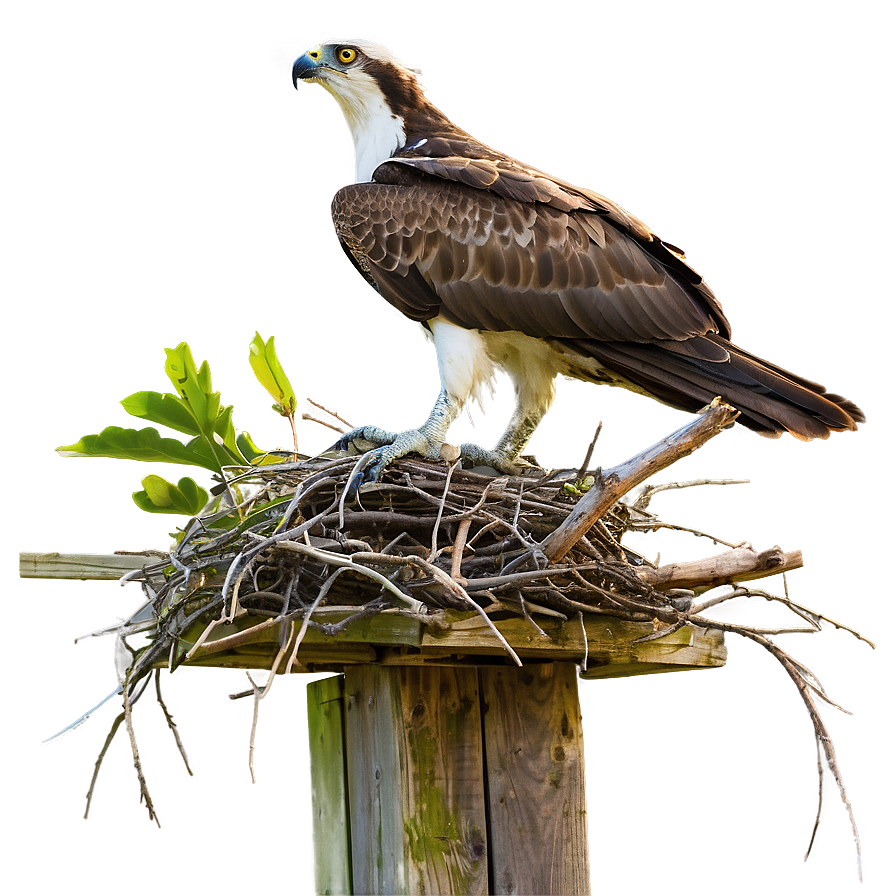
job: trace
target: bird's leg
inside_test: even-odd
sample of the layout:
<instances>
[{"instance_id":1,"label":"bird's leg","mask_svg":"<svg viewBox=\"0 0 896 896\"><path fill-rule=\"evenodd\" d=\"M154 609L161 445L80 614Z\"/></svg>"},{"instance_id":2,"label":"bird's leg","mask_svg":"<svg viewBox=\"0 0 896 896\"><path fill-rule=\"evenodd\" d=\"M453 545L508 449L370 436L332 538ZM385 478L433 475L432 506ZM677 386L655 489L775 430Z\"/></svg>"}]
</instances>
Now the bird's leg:
<instances>
[{"instance_id":1,"label":"bird's leg","mask_svg":"<svg viewBox=\"0 0 896 896\"><path fill-rule=\"evenodd\" d=\"M448 429L460 411L462 403L442 388L428 418L420 428L397 433L389 432L373 426L360 427L347 433L333 446L333 450L345 450L355 440L363 440L378 446L372 451L362 472L364 481L377 481L386 467L394 461L411 453L417 453L428 459L437 460L441 458L440 451Z\"/></svg>"},{"instance_id":2,"label":"bird's leg","mask_svg":"<svg viewBox=\"0 0 896 896\"><path fill-rule=\"evenodd\" d=\"M502 359L503 366L514 382L517 401L515 410L508 425L495 447L489 451L473 444L461 445L461 455L477 466L486 466L511 475L520 474L524 468L532 465L520 460L519 455L526 445L553 402L555 369L551 365L542 363L536 358L528 357L520 353L513 353Z\"/></svg>"}]
</instances>

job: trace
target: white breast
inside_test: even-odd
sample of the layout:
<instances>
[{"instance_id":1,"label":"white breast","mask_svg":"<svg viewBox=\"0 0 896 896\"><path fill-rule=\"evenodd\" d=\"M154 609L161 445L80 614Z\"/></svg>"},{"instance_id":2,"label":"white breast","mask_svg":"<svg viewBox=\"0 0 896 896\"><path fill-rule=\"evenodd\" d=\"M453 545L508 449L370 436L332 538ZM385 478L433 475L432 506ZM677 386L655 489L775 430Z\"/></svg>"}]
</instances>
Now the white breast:
<instances>
[{"instance_id":1,"label":"white breast","mask_svg":"<svg viewBox=\"0 0 896 896\"><path fill-rule=\"evenodd\" d=\"M406 142L403 118L394 114L388 106L376 81L369 75L361 71L353 71L350 78L342 78L333 85L322 79L321 84L334 96L342 110L351 132L355 148L356 183L369 182L375 169Z\"/></svg>"}]
</instances>

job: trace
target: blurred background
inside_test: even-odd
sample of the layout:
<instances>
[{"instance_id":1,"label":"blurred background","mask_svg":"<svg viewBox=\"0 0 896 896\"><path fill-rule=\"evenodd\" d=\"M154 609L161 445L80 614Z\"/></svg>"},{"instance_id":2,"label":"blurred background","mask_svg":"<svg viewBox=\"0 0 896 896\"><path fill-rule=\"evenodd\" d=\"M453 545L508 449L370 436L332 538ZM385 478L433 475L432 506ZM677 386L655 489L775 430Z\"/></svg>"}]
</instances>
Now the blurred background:
<instances>
[{"instance_id":1,"label":"blurred background","mask_svg":"<svg viewBox=\"0 0 896 896\"><path fill-rule=\"evenodd\" d=\"M807 444L731 430L657 479L747 478L749 485L665 493L651 505L664 519L736 542L803 550L806 568L788 575L789 595L877 641L877 652L837 630L779 638L854 716L824 706L863 841L867 892L888 892L892 881L891 650L887 562L892 550L892 257L891 14L882 3L709 2L571 3L524 7L460 0L449 5L267 2L47 2L7 6L2 15L2 279L7 337L4 580L7 655L5 763L9 854L39 893L87 884L96 894L210 887L226 893L258 887L313 893L305 676L279 679L261 707L252 786L247 765L252 703L226 698L248 686L243 672L187 669L162 684L196 774L187 778L160 711L148 694L134 716L146 776L163 827L147 822L123 730L106 759L88 822L80 818L94 760L118 708L110 702L81 728L45 747L40 743L115 687L111 639L73 643L74 637L128 615L142 600L137 585L17 580L18 551L103 552L167 547L177 518L144 514L129 497L149 471L175 479L191 471L122 461L59 458L53 449L109 425L140 426L117 402L137 390L167 391L163 349L185 341L205 360L236 424L266 448L289 446L291 435L247 365L248 344L256 330L271 337L297 392L337 410L351 422L401 429L423 422L439 389L434 353L419 331L364 284L340 251L328 216L332 194L354 176L352 141L336 103L316 86L290 84L292 60L324 39L360 37L380 41L422 73L431 101L486 144L618 201L678 247L716 291L742 347L856 400L871 421L858 432ZM816 757L810 722L796 691L779 665L758 646L730 637L726 669L583 683L593 891L691 893L697 888L840 893L856 884L849 822L829 775L816 849L803 864L817 801ZM565 381L529 448L546 467L578 466L600 420L596 463L617 464L684 424L689 416L623 391ZM511 414L510 388L499 380L494 400L457 421L450 440L492 444ZM666 562L712 555L720 548L690 535L666 533L629 542ZM333 432L304 422L299 447L312 454L333 442ZM758 606L726 616L765 624L779 619Z\"/></svg>"}]
</instances>

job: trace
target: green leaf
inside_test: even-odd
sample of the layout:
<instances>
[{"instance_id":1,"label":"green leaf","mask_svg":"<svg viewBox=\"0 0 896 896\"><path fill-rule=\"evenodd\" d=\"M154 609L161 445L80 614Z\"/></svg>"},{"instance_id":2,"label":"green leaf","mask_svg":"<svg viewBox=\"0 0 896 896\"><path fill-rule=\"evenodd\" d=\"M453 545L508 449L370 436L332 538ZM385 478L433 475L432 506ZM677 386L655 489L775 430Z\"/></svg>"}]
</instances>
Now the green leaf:
<instances>
[{"instance_id":1,"label":"green leaf","mask_svg":"<svg viewBox=\"0 0 896 896\"><path fill-rule=\"evenodd\" d=\"M161 393L150 391L136 392L123 400L121 404L128 413L136 417L167 426L180 432L192 435L200 435L200 430L196 421L183 399L170 393Z\"/></svg>"},{"instance_id":2,"label":"green leaf","mask_svg":"<svg viewBox=\"0 0 896 896\"><path fill-rule=\"evenodd\" d=\"M241 454L251 463L256 463L256 459L267 457L267 453L257 447L248 432L241 432L236 437L236 442ZM275 459L279 462L281 458Z\"/></svg>"},{"instance_id":3,"label":"green leaf","mask_svg":"<svg viewBox=\"0 0 896 896\"><path fill-rule=\"evenodd\" d=\"M231 417L232 407L221 408L220 393L211 391L212 387L210 368L206 360L197 368L190 349L185 341L173 349L165 349L166 355L165 371L178 393L183 404L195 421L197 433L206 440L210 452L217 460L219 472L224 465L246 462L237 449Z\"/></svg>"},{"instance_id":4,"label":"green leaf","mask_svg":"<svg viewBox=\"0 0 896 896\"><path fill-rule=\"evenodd\" d=\"M219 412L214 427L214 431L221 439L224 445L233 457L241 463L248 459L243 453L239 446L236 432L232 423L232 415L233 405L222 408Z\"/></svg>"},{"instance_id":5,"label":"green leaf","mask_svg":"<svg viewBox=\"0 0 896 896\"><path fill-rule=\"evenodd\" d=\"M185 445L176 439L162 438L156 429L149 427L139 430L111 426L104 429L99 434L83 436L76 444L58 447L56 452L63 456L102 457L164 462L199 466L218 472L220 465L209 449L207 442L200 436Z\"/></svg>"},{"instance_id":6,"label":"green leaf","mask_svg":"<svg viewBox=\"0 0 896 896\"><path fill-rule=\"evenodd\" d=\"M213 432L220 405L220 394L211 392L211 378L209 364L205 361L198 370L187 342L183 342L173 349L165 349L166 355L165 371L175 388L197 423L199 432L209 434Z\"/></svg>"},{"instance_id":7,"label":"green leaf","mask_svg":"<svg viewBox=\"0 0 896 896\"><path fill-rule=\"evenodd\" d=\"M275 401L274 409L283 416L290 416L295 413L298 403L291 385L276 355L273 335L266 343L257 331L250 345L249 362L257 378Z\"/></svg>"},{"instance_id":8,"label":"green leaf","mask_svg":"<svg viewBox=\"0 0 896 896\"><path fill-rule=\"evenodd\" d=\"M156 475L149 475L142 480L143 490L133 493L133 500L144 511L155 513L173 513L194 516L200 513L208 500L208 493L193 480L187 477L181 478L176 485Z\"/></svg>"}]
</instances>

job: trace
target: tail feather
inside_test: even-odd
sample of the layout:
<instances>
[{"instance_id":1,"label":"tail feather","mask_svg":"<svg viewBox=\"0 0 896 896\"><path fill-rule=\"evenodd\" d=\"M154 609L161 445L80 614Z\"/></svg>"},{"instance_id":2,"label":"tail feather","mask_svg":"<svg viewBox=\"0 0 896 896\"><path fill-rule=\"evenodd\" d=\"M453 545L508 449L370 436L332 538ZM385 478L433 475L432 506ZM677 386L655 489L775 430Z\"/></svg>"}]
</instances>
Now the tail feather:
<instances>
[{"instance_id":1,"label":"tail feather","mask_svg":"<svg viewBox=\"0 0 896 896\"><path fill-rule=\"evenodd\" d=\"M800 439L827 438L831 431L855 430L866 417L856 404L838 395L826 392L824 387L765 361L713 334L676 343L605 343L594 341L578 342L576 346L635 387L663 402L685 410L697 411L718 395L741 412L738 422L766 436L775 437L786 431Z\"/></svg>"}]
</instances>

